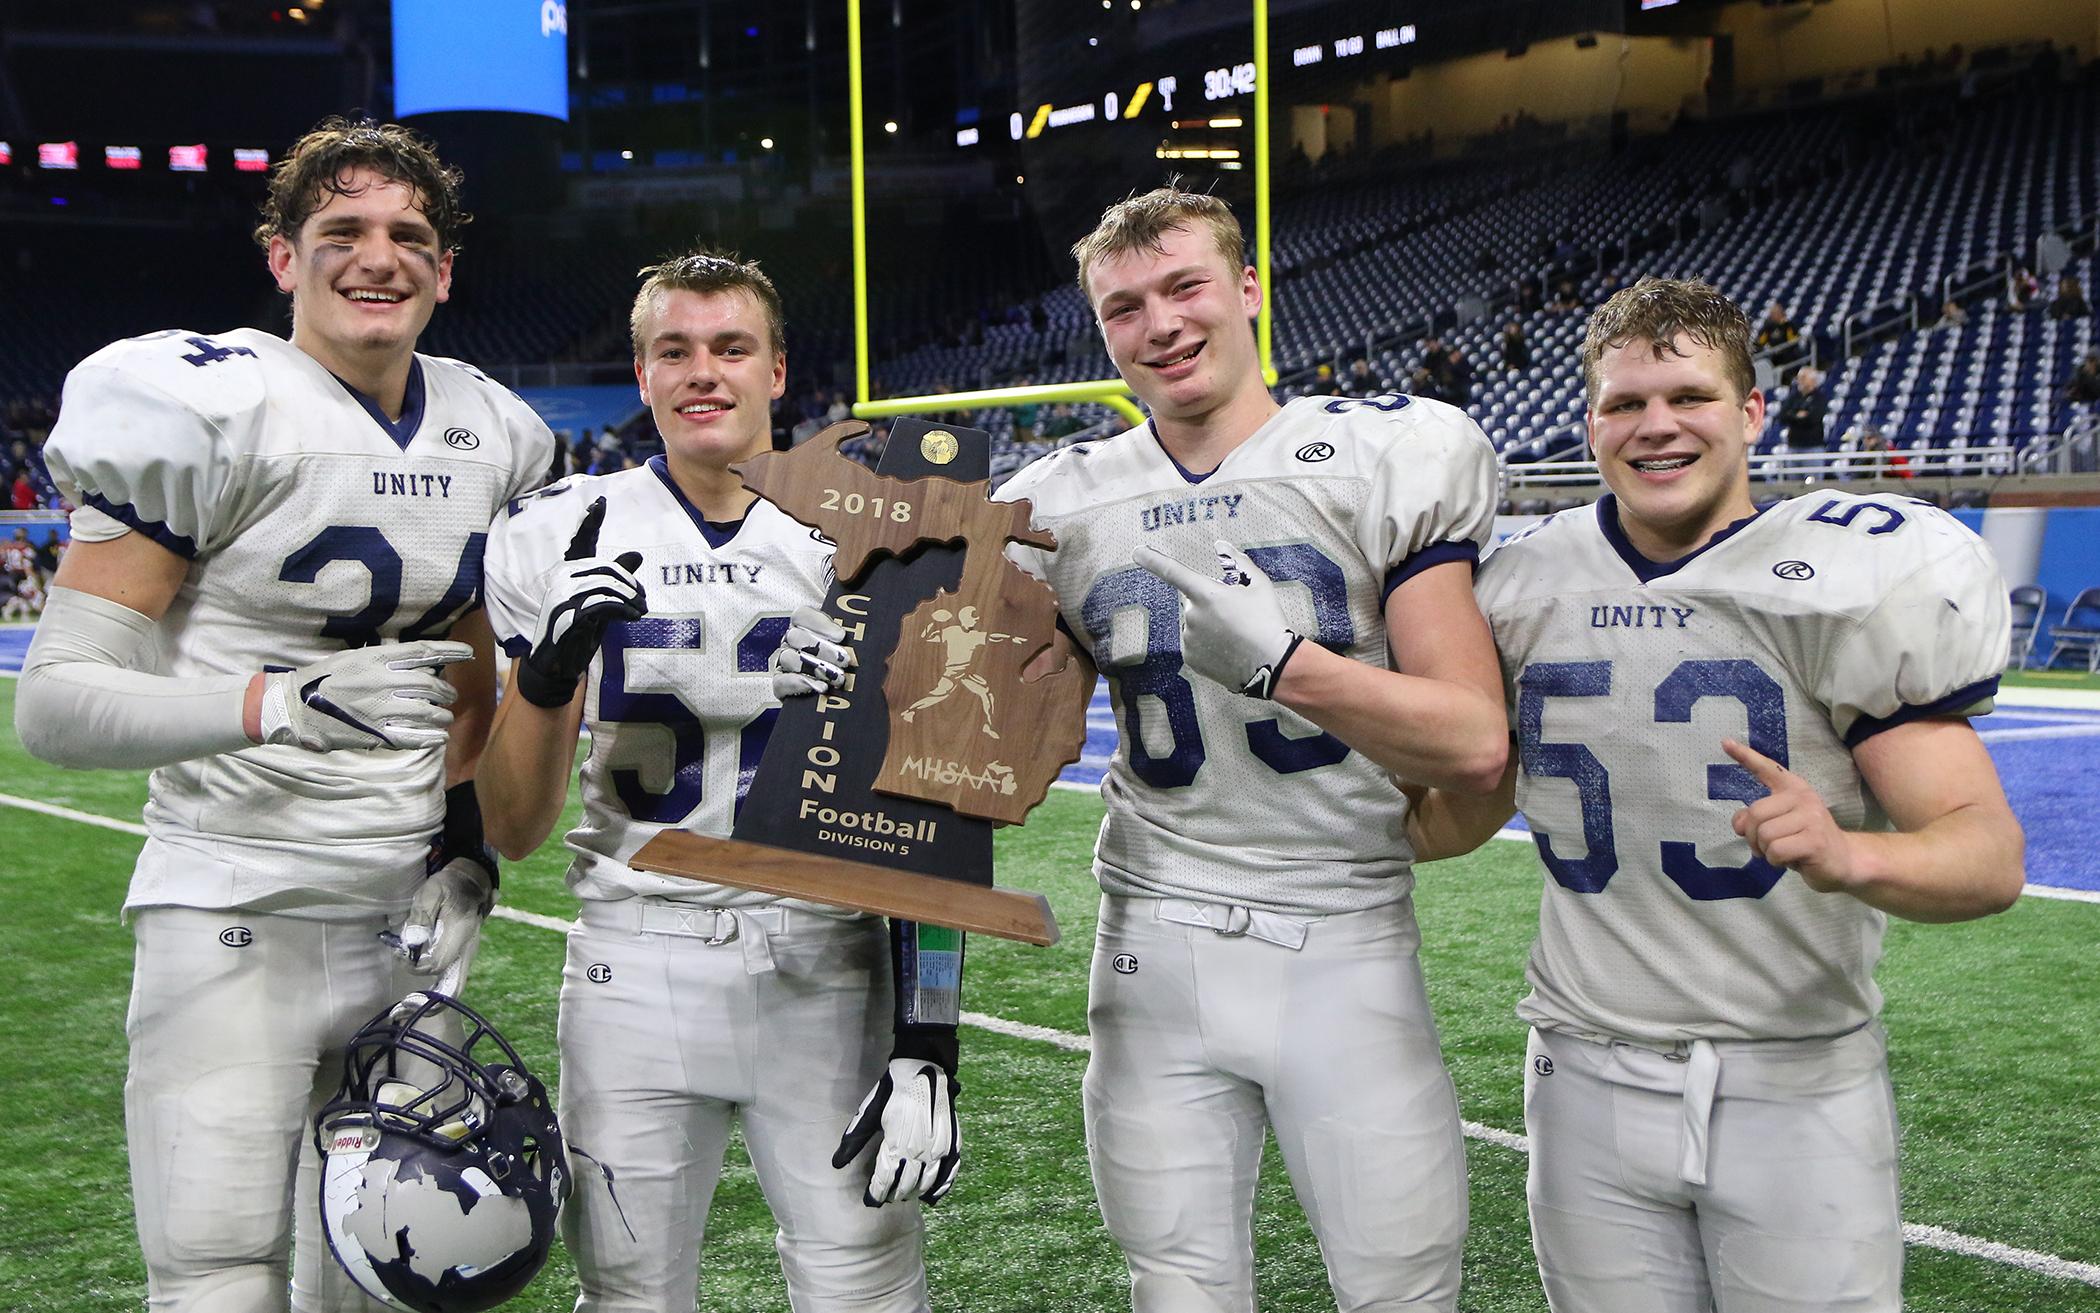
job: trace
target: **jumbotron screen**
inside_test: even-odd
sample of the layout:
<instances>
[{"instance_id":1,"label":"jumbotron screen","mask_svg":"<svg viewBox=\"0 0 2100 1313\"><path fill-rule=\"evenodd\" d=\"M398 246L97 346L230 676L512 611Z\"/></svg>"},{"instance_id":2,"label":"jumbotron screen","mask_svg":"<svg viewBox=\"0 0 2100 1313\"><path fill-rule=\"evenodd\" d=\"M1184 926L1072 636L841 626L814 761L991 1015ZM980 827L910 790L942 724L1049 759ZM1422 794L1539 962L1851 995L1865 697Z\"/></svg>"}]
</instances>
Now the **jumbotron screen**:
<instances>
[{"instance_id":1,"label":"jumbotron screen","mask_svg":"<svg viewBox=\"0 0 2100 1313\"><path fill-rule=\"evenodd\" d=\"M505 111L540 115L564 121L569 118L566 70L567 6L559 0L393 0L395 116L454 111Z\"/></svg>"}]
</instances>

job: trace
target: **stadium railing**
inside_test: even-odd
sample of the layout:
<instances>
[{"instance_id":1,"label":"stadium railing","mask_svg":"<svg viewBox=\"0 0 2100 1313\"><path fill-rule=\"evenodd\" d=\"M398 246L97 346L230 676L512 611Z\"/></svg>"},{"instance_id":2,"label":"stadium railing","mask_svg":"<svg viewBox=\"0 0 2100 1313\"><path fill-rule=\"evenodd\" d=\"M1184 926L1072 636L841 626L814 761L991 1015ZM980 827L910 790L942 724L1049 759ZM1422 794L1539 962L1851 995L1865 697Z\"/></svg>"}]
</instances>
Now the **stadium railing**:
<instances>
[{"instance_id":1,"label":"stadium railing","mask_svg":"<svg viewBox=\"0 0 2100 1313\"><path fill-rule=\"evenodd\" d=\"M1750 457L1752 478L1764 481L1841 481L1935 477L1965 477L2012 472L2020 448L2010 443L1994 442L1988 444L1946 448L1915 448L1894 452L1827 451L1753 453ZM1507 465L1507 484L1512 489L1594 485L1600 481L1597 462L1560 460Z\"/></svg>"},{"instance_id":2,"label":"stadium railing","mask_svg":"<svg viewBox=\"0 0 2100 1313\"><path fill-rule=\"evenodd\" d=\"M2087 474L2100 472L2100 417L2090 413L2079 416L2061 435L2034 440L2023 449L2020 464L2021 472L2033 474Z\"/></svg>"}]
</instances>

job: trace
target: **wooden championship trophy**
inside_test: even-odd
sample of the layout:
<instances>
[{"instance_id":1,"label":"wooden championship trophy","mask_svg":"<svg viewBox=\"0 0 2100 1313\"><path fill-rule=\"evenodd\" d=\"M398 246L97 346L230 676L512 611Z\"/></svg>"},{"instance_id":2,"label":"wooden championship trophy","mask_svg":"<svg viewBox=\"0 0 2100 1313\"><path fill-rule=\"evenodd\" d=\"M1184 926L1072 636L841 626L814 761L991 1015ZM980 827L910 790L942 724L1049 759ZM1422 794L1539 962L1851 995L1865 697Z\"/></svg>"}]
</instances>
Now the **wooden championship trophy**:
<instances>
[{"instance_id":1,"label":"wooden championship trophy","mask_svg":"<svg viewBox=\"0 0 2100 1313\"><path fill-rule=\"evenodd\" d=\"M1029 502L990 502L988 434L899 419L875 473L839 453L840 442L869 431L858 420L833 425L792 451L762 453L736 467L746 486L836 544L834 585L823 608L847 630L859 662L841 691L786 700L729 839L674 830L657 835L630 860L633 867L1045 945L1059 936L1047 903L1040 895L992 888L991 826L1019 822L1081 751L1091 682L1077 662L1030 682L1020 671L1052 641L1057 610L1051 590L1006 560L1009 540L1054 550L1054 536L1032 528Z\"/></svg>"}]
</instances>

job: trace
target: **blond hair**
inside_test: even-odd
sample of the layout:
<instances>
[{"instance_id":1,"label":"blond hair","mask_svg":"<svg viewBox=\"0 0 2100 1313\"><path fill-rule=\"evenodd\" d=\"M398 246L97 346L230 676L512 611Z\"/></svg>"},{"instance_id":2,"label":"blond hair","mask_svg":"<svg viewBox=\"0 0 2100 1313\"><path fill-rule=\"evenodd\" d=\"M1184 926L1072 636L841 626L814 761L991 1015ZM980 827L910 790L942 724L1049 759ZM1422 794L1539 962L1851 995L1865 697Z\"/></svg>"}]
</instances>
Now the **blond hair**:
<instances>
[{"instance_id":1,"label":"blond hair","mask_svg":"<svg viewBox=\"0 0 2100 1313\"><path fill-rule=\"evenodd\" d=\"M777 288L755 261L745 261L732 254L701 248L637 271L644 280L630 310L630 330L635 358L644 356L644 321L656 296L663 291L686 291L704 295L744 290L759 305L766 320L771 347L777 355L785 352L784 316Z\"/></svg>"},{"instance_id":2,"label":"blond hair","mask_svg":"<svg viewBox=\"0 0 2100 1313\"><path fill-rule=\"evenodd\" d=\"M1108 208L1093 231L1072 246L1071 253L1077 262L1079 286L1090 302L1092 298L1088 280L1092 269L1103 260L1142 250L1157 252L1164 248L1165 233L1178 229L1207 234L1235 276L1246 264L1243 232L1226 202L1212 195L1187 191L1174 182L1149 192L1135 194Z\"/></svg>"}]
</instances>

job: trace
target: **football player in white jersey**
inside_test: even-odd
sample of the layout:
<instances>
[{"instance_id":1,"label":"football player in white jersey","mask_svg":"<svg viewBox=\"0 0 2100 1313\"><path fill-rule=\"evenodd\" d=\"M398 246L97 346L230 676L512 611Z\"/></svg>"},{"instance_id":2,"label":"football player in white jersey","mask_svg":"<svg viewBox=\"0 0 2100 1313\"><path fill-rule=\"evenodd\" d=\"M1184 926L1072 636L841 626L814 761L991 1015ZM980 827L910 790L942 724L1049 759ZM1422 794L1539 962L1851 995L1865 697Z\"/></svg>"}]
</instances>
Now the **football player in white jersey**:
<instances>
[{"instance_id":1,"label":"football player in white jersey","mask_svg":"<svg viewBox=\"0 0 2100 1313\"><path fill-rule=\"evenodd\" d=\"M1069 656L1092 662L1112 684L1121 743L1102 786L1107 809L1094 864L1104 890L1090 988L1092 1055L1083 1088L1089 1155L1103 1218L1128 1259L1136 1310L1253 1310L1252 1206L1265 1126L1273 1128L1343 1310L1452 1309L1468 1209L1459 1114L1421 982L1399 776L1452 788L1492 788L1506 753L1492 646L1471 594L1472 565L1491 528L1496 491L1494 451L1458 409L1399 396L1274 402L1263 381L1251 323L1263 294L1224 202L1168 187L1118 203L1073 251L1115 366L1153 416L1128 433L1059 451L1020 471L999 496L1032 499L1036 522L1058 535L1056 552L1016 551L1059 595L1064 631L1043 665Z\"/></svg>"},{"instance_id":2,"label":"football player in white jersey","mask_svg":"<svg viewBox=\"0 0 2100 1313\"><path fill-rule=\"evenodd\" d=\"M404 128L331 119L299 142L276 170L257 235L278 288L291 296L292 340L248 329L209 335L177 330L111 344L72 371L46 458L73 502L72 541L19 683L16 726L33 753L66 766L155 767L145 817L148 834L124 906L136 940L126 1104L134 1199L153 1309L278 1310L310 1310L370 1307L327 1255L317 1223L318 1178L307 1118L339 1085L342 1043L379 1008L468 953L496 882L470 782L493 708L494 663L478 598L487 525L502 504L535 486L551 457L552 434L518 398L459 362L416 355L415 341L449 288L461 213L458 176Z\"/></svg>"},{"instance_id":3,"label":"football player in white jersey","mask_svg":"<svg viewBox=\"0 0 2100 1313\"><path fill-rule=\"evenodd\" d=\"M777 1246L797 1313L897 1313L928 1308L917 1197L937 1199L952 1181L959 1150L953 1111L954 1024L901 1028L893 1038L889 941L882 919L720 885L642 873L626 863L649 837L673 827L727 836L778 711L778 697L841 678L846 652L815 639L812 627L844 637L818 610L830 582L832 545L744 488L730 466L769 447L771 403L784 389L786 361L779 295L757 266L702 251L649 269L631 312L637 379L666 449L640 469L566 479L512 506L491 532L487 586L495 632L518 661L498 713L481 787L491 838L506 855L528 854L548 836L564 805L579 726L591 733L568 880L583 906L570 938L560 1006L560 1116L569 1145L607 1170L582 1172L563 1224L579 1272L581 1313L682 1313L693 1308L706 1218L735 1117L779 1227ZM772 671L785 637L811 652L806 674ZM850 1120L855 1138L833 1151Z\"/></svg>"},{"instance_id":4,"label":"football player in white jersey","mask_svg":"<svg viewBox=\"0 0 2100 1313\"><path fill-rule=\"evenodd\" d=\"M1522 807L1548 875L1521 1017L1532 1025L1526 1085L1531 1223L1545 1290L1556 1313L1862 1313L1899 1309L1903 1257L1894 1116L1874 972L1887 915L1942 923L2005 909L2021 891L2023 837L1969 717L1989 710L2008 647L2008 591L1985 543L1935 507L1905 498L1816 491L1760 509L1752 505L1746 453L1764 421L1741 311L1705 283L1645 278L1597 310L1583 348L1591 442L1608 495L1540 523L1491 554L1476 587L1498 643L1517 750L1498 796L1485 800L1430 793L1409 820L1418 859L1469 851Z\"/></svg>"}]
</instances>

